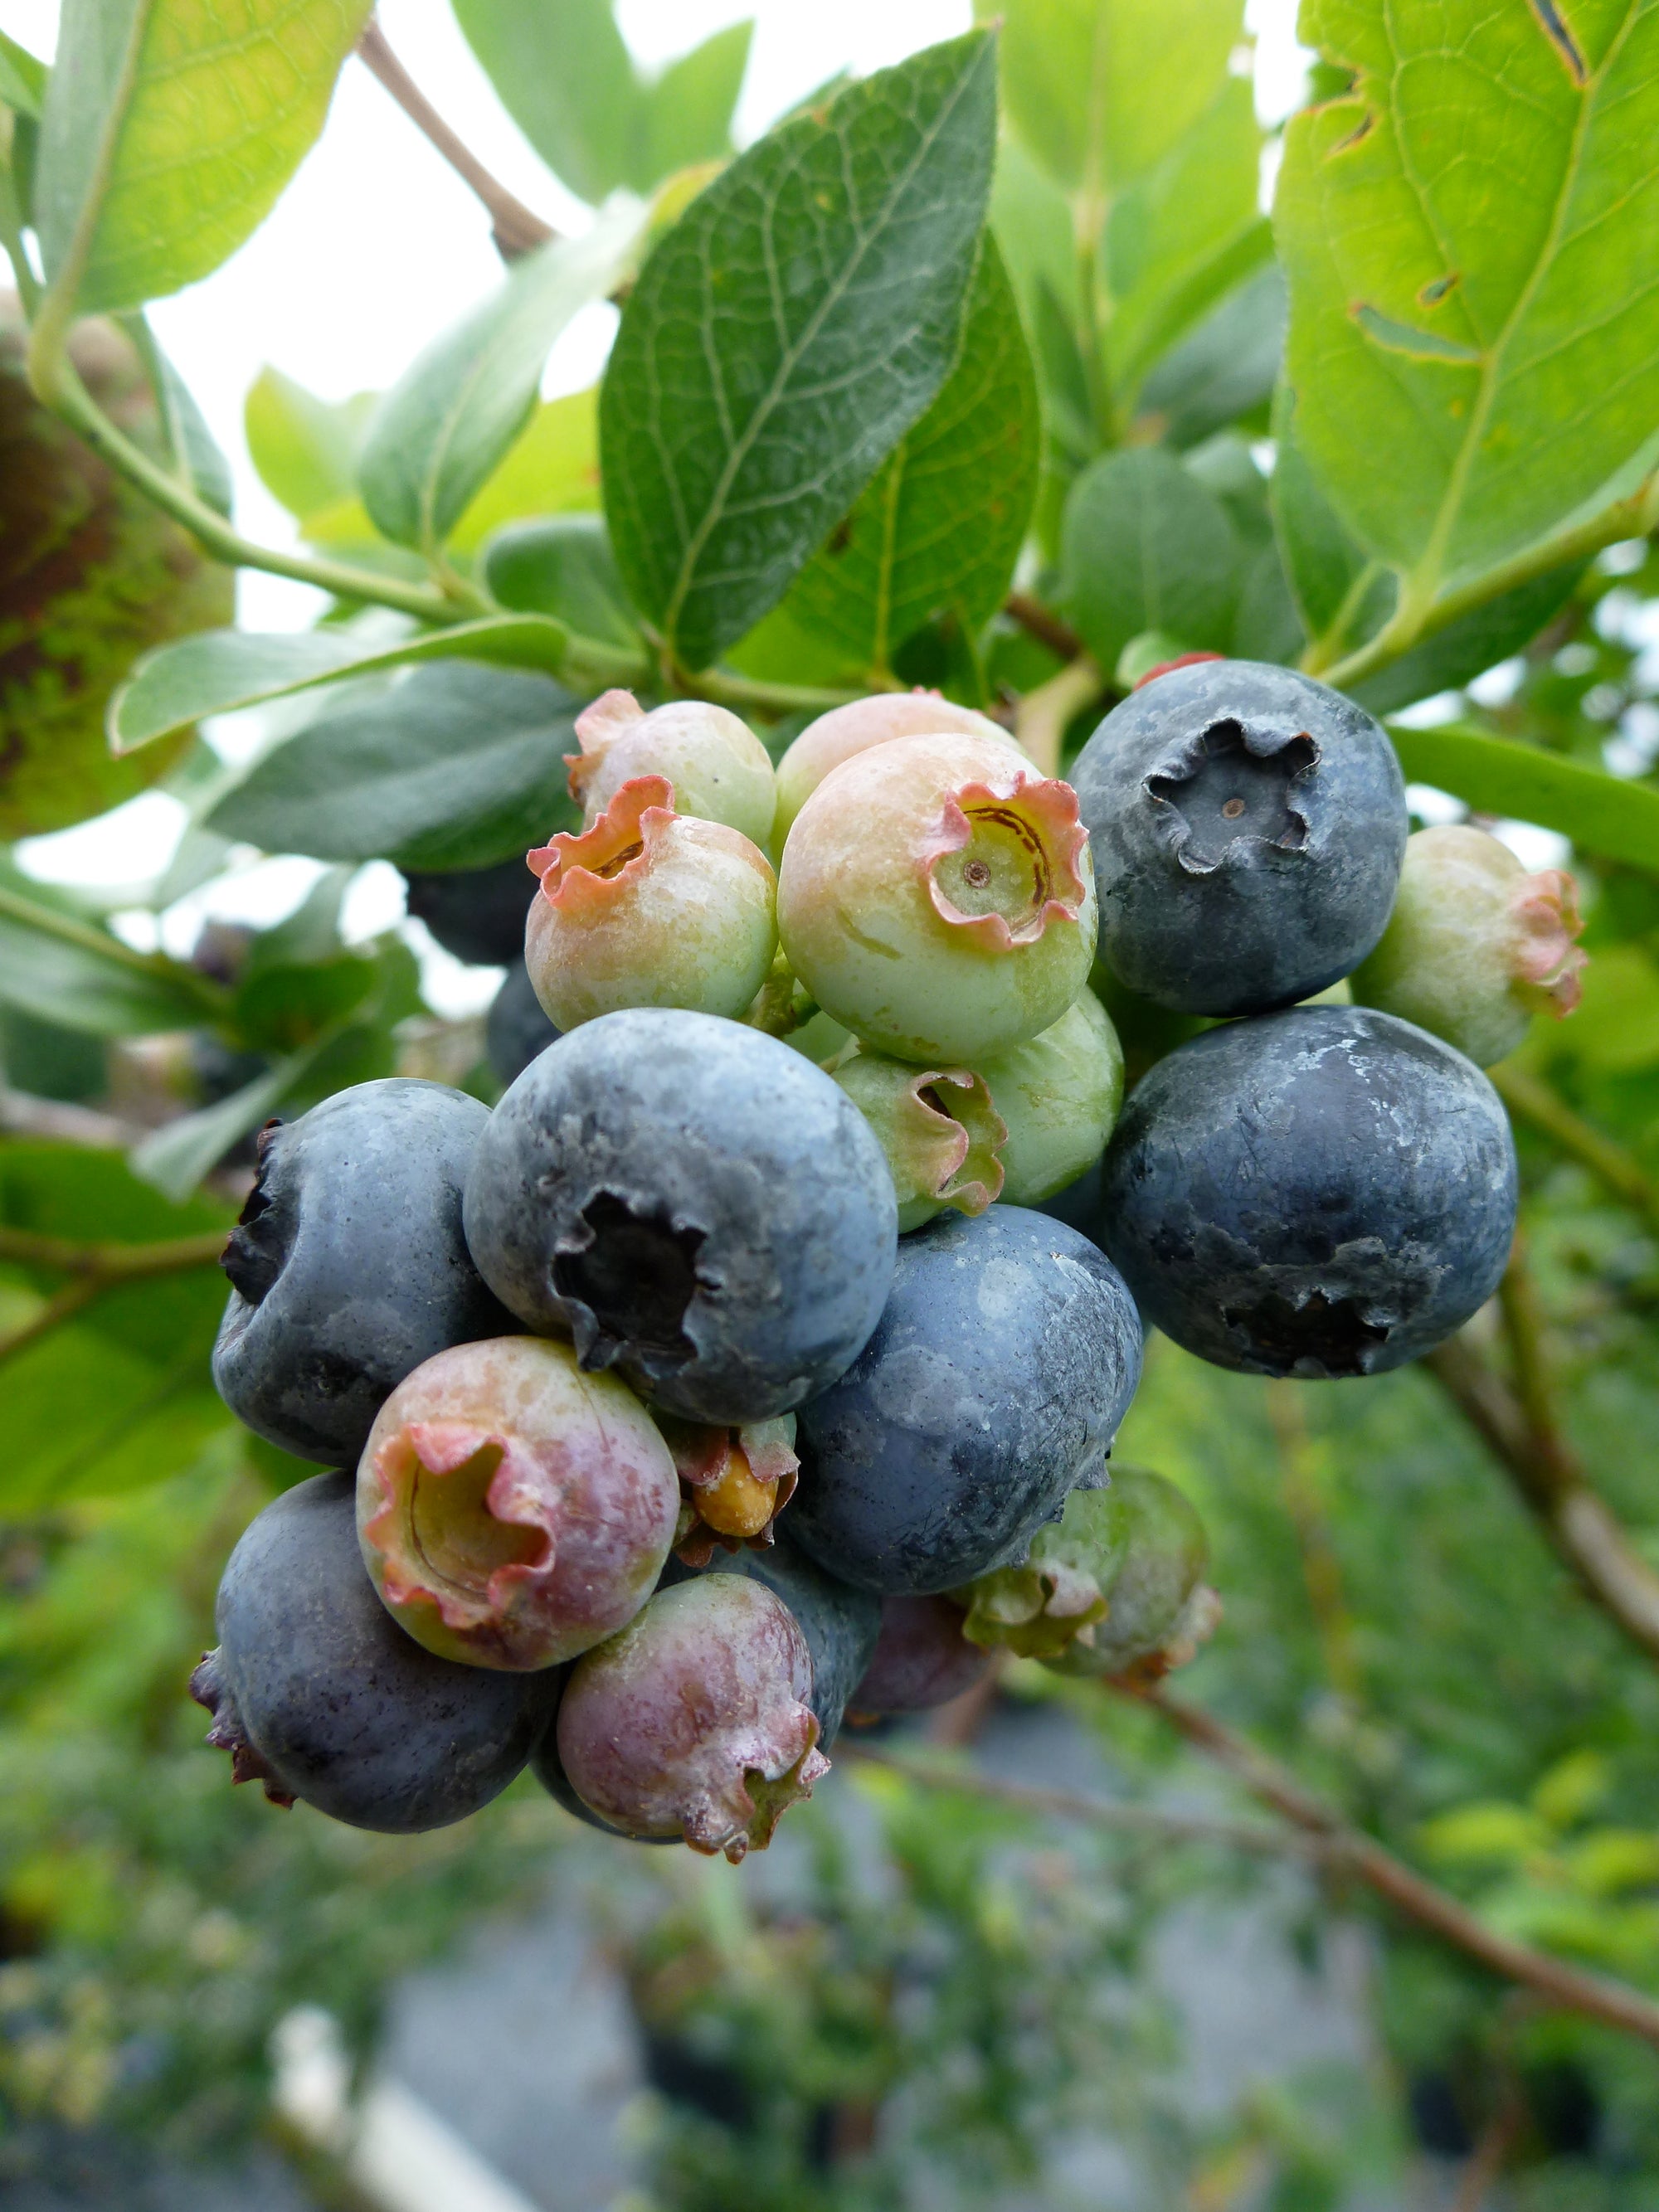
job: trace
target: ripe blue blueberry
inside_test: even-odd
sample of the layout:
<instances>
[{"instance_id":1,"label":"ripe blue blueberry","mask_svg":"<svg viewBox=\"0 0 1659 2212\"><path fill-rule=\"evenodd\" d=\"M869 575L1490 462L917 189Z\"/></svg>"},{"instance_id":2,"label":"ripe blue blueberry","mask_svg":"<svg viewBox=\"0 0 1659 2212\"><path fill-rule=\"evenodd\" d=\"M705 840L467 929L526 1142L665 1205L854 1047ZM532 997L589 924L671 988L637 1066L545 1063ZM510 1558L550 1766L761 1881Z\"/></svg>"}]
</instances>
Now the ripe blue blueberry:
<instances>
[{"instance_id":1,"label":"ripe blue blueberry","mask_svg":"<svg viewBox=\"0 0 1659 2212\"><path fill-rule=\"evenodd\" d=\"M883 1594L947 1591L1022 1553L1034 1531L1058 1511L1068 1490L1097 1474L1139 1379L1142 1334L1133 1304L1116 1270L1087 1238L1036 1212L999 1205L973 1219L945 1212L903 1241L882 1321L855 1365L797 1417L802 1475L786 1521L790 1538L834 1575Z\"/></svg>"},{"instance_id":2,"label":"ripe blue blueberry","mask_svg":"<svg viewBox=\"0 0 1659 2212\"><path fill-rule=\"evenodd\" d=\"M586 1023L542 1054L505 1095L483 1137L467 1185L464 1219L473 1258L497 1295L535 1331L571 1337L585 1368L615 1367L650 1403L684 1419L713 1424L750 1424L792 1410L845 1372L876 1326L892 1277L897 1210L886 1162L864 1118L830 1078L775 1039L733 1022L683 1010L628 1009Z\"/></svg>"},{"instance_id":3,"label":"ripe blue blueberry","mask_svg":"<svg viewBox=\"0 0 1659 2212\"><path fill-rule=\"evenodd\" d=\"M522 958L526 915L537 885L519 856L489 867L441 873L405 871L407 912L422 922L438 944L459 959L477 965L505 966Z\"/></svg>"},{"instance_id":4,"label":"ripe blue blueberry","mask_svg":"<svg viewBox=\"0 0 1659 2212\"><path fill-rule=\"evenodd\" d=\"M382 1402L411 1370L450 1345L516 1332L471 1263L462 1232L460 1194L489 1114L477 1100L441 1085L410 1079L386 1079L336 1093L291 1124L272 1126L261 1136L257 1179L221 1262L233 1286L213 1355L213 1379L228 1407L258 1435L303 1459L356 1464Z\"/></svg>"},{"instance_id":5,"label":"ripe blue blueberry","mask_svg":"<svg viewBox=\"0 0 1659 2212\"><path fill-rule=\"evenodd\" d=\"M522 1769L550 1713L549 1678L465 1666L435 1656L407 1637L379 1601L358 1553L352 1476L331 1472L299 1484L270 1504L246 1529L225 1570L216 1605L219 1644L192 1675L191 1695L215 1714L209 1741L231 1753L234 1780L262 1779L273 1802L301 1801L352 1826L395 1833L416 1832L459 1821L494 1798Z\"/></svg>"},{"instance_id":6,"label":"ripe blue blueberry","mask_svg":"<svg viewBox=\"0 0 1659 2212\"><path fill-rule=\"evenodd\" d=\"M1408 826L1401 768L1381 725L1346 696L1288 668L1223 659L1173 669L1131 695L1105 718L1080 755L1073 775L1096 864L1101 960L1125 986L1168 1008L1214 1017L1265 1012L1304 1000L1352 971L1381 936L1395 896Z\"/></svg>"},{"instance_id":7,"label":"ripe blue blueberry","mask_svg":"<svg viewBox=\"0 0 1659 2212\"><path fill-rule=\"evenodd\" d=\"M1158 1063L1130 1097L1106 1157L1098 1235L1133 1289L1146 1318L1188 1349L1224 1367L1271 1375L1333 1377L1384 1371L1418 1357L1460 1327L1497 1288L1512 1240L1517 1196L1516 1151L1502 1104L1485 1076L1452 1048L1397 1018L1365 1008L1316 1006L1222 1026L1199 1036Z\"/></svg>"}]
</instances>

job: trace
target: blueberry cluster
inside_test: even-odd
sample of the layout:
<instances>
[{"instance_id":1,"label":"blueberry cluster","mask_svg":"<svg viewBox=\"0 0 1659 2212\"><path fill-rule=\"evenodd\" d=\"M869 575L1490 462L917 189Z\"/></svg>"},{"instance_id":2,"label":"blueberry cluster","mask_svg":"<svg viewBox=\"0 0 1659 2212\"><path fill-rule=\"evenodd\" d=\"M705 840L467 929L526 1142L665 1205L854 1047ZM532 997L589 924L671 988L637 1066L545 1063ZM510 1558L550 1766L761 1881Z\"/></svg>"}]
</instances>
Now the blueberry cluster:
<instances>
[{"instance_id":1,"label":"blueberry cluster","mask_svg":"<svg viewBox=\"0 0 1659 2212\"><path fill-rule=\"evenodd\" d=\"M497 947L526 904L514 1019L528 1050L497 1108L411 1079L364 1084L262 1135L256 1182L223 1261L233 1287L214 1362L226 1403L261 1437L327 1469L270 1505L236 1547L218 1595L219 1642L192 1682L237 1775L360 1826L410 1832L465 1817L529 1765L556 1799L602 1830L741 1857L822 1772L842 1718L919 1709L971 1687L1000 1645L1073 1674L1177 1664L1213 1625L1203 1532L1185 1496L1156 1474L1107 1462L1140 1371L1142 1315L1206 1359L1270 1375L1372 1373L1415 1356L1464 1322L1496 1285L1514 1226L1516 1162L1498 1097L1431 1017L1507 1037L1516 1009L1571 981L1570 896L1456 854L1486 963L1459 930L1439 980L1418 867L1394 920L1408 827L1399 771L1383 732L1346 699L1286 670L1212 661L1164 673L1107 716L1068 783L1041 773L1000 725L924 693L857 701L809 726L779 764L723 709L606 695L580 719L569 785L585 820L527 857L538 889L490 873L471 915L440 878L412 890L434 927ZM1216 1023L1155 1064L1122 1110L1123 1055L1091 978ZM1302 1005L1364 962L1380 981L1376 1006ZM1402 988L1425 1027L1389 1009Z\"/></svg>"}]
</instances>

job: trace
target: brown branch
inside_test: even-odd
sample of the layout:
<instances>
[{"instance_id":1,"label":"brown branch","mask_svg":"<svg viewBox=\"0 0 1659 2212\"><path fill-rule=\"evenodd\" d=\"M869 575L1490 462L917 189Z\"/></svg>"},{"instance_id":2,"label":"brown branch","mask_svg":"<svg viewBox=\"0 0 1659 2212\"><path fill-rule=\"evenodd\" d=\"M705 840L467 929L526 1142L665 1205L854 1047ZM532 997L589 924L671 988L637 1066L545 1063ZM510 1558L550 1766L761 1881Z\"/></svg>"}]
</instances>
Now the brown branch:
<instances>
[{"instance_id":1,"label":"brown branch","mask_svg":"<svg viewBox=\"0 0 1659 2212\"><path fill-rule=\"evenodd\" d=\"M1507 2082L1504 2095L1485 2129L1461 2175L1455 2195L1447 2212L1480 2212L1492 2189L1498 2181L1519 2137L1525 2118L1525 2107L1513 2081Z\"/></svg>"},{"instance_id":2,"label":"brown branch","mask_svg":"<svg viewBox=\"0 0 1659 2212\"><path fill-rule=\"evenodd\" d=\"M1659 1234L1659 1188L1633 1156L1571 1109L1544 1080L1522 1070L1499 1066L1489 1071L1490 1079L1509 1106L1595 1175L1617 1199L1641 1216L1653 1233Z\"/></svg>"},{"instance_id":3,"label":"brown branch","mask_svg":"<svg viewBox=\"0 0 1659 2212\"><path fill-rule=\"evenodd\" d=\"M1065 662L1075 661L1088 650L1079 634L1030 594L1011 591L1005 600L1003 611L1010 619Z\"/></svg>"},{"instance_id":4,"label":"brown branch","mask_svg":"<svg viewBox=\"0 0 1659 2212\"><path fill-rule=\"evenodd\" d=\"M1553 2008L1573 2012L1628 2033L1659 2049L1659 2004L1626 1984L1589 1972L1496 1933L1455 1898L1421 1876L1364 1832L1347 1826L1338 1811L1305 1790L1291 1772L1211 1715L1155 1687L1119 1682L1109 1686L1159 1712L1187 1741L1216 1759L1257 1797L1300 1832L1319 1841L1328 1861L1361 1880L1407 1918L1460 1949L1496 1974L1531 1990Z\"/></svg>"},{"instance_id":5,"label":"brown branch","mask_svg":"<svg viewBox=\"0 0 1659 2212\"><path fill-rule=\"evenodd\" d=\"M559 234L520 200L492 174L437 112L398 60L376 20L371 18L357 45L361 58L400 106L474 192L492 217L494 241L503 260L511 261L555 239Z\"/></svg>"},{"instance_id":6,"label":"brown branch","mask_svg":"<svg viewBox=\"0 0 1659 2212\"><path fill-rule=\"evenodd\" d=\"M1557 1553L1587 1594L1648 1656L1659 1661L1659 1576L1639 1553L1619 1519L1592 1485L1559 1424L1544 1355L1536 1296L1518 1238L1499 1296L1514 1366L1515 1382L1507 1381L1462 1334L1429 1354L1424 1363L1499 1461Z\"/></svg>"}]
</instances>

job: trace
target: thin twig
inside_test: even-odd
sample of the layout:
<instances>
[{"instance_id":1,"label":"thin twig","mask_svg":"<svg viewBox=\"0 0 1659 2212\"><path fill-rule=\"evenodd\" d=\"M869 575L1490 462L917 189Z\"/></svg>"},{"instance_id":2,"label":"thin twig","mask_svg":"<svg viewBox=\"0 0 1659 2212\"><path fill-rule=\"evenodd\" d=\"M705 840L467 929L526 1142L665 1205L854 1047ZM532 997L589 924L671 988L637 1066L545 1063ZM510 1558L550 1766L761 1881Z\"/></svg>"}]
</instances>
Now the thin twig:
<instances>
[{"instance_id":1,"label":"thin twig","mask_svg":"<svg viewBox=\"0 0 1659 2212\"><path fill-rule=\"evenodd\" d=\"M1302 1832L1321 1839L1332 1862L1364 1882L1405 1916L1468 1954L1498 1975L1528 1989L1553 2008L1574 2012L1629 2033L1659 2049L1659 2005L1636 1989L1573 1966L1495 1932L1450 1894L1428 1881L1364 1832L1347 1826L1338 1811L1310 1792L1286 1769L1209 1714L1154 1686L1116 1681L1107 1686L1158 1711L1190 1743L1222 1764L1258 1798Z\"/></svg>"},{"instance_id":2,"label":"thin twig","mask_svg":"<svg viewBox=\"0 0 1659 2212\"><path fill-rule=\"evenodd\" d=\"M1500 1066L1489 1071L1491 1079L1510 1108L1552 1139L1564 1152L1590 1170L1618 1200L1641 1216L1652 1232L1659 1236L1659 1188L1631 1153L1579 1115L1544 1080L1524 1070Z\"/></svg>"},{"instance_id":3,"label":"thin twig","mask_svg":"<svg viewBox=\"0 0 1659 2212\"><path fill-rule=\"evenodd\" d=\"M1073 662L1088 650L1083 640L1070 626L1030 593L1012 591L1004 601L1004 611L1009 618L1065 662Z\"/></svg>"},{"instance_id":4,"label":"thin twig","mask_svg":"<svg viewBox=\"0 0 1659 2212\"><path fill-rule=\"evenodd\" d=\"M1459 2179L1458 2188L1447 2212L1480 2212L1492 2189L1499 2179L1517 2141L1525 2117L1525 2107L1511 2079L1496 2112L1485 2127Z\"/></svg>"},{"instance_id":5,"label":"thin twig","mask_svg":"<svg viewBox=\"0 0 1659 2212\"><path fill-rule=\"evenodd\" d=\"M1322 1857L1328 1854L1323 1842L1278 1827L1177 1814L1140 1803L1116 1802L1082 1793L1008 1782L969 1768L878 1750L841 1737L836 1757L883 1768L928 1788L960 1790L978 1798L1054 1818L1170 1842L1213 1844L1273 1856Z\"/></svg>"},{"instance_id":6,"label":"thin twig","mask_svg":"<svg viewBox=\"0 0 1659 2212\"><path fill-rule=\"evenodd\" d=\"M151 1132L145 1127L94 1109L0 1086L0 1133L68 1143L94 1150L130 1150Z\"/></svg>"},{"instance_id":7,"label":"thin twig","mask_svg":"<svg viewBox=\"0 0 1659 2212\"><path fill-rule=\"evenodd\" d=\"M1045 683L1023 696L1017 711L1015 733L1024 750L1046 775L1059 775L1065 732L1074 716L1099 701L1106 690L1105 680L1092 657L1085 652Z\"/></svg>"},{"instance_id":8,"label":"thin twig","mask_svg":"<svg viewBox=\"0 0 1659 2212\"><path fill-rule=\"evenodd\" d=\"M1643 1557L1620 1521L1592 1485L1559 1424L1542 1347L1540 1316L1523 1249L1518 1240L1499 1297L1515 1369L1516 1382L1507 1381L1462 1334L1448 1340L1424 1362L1504 1467L1556 1551L1589 1595L1648 1656L1659 1661L1659 1576Z\"/></svg>"},{"instance_id":9,"label":"thin twig","mask_svg":"<svg viewBox=\"0 0 1659 2212\"><path fill-rule=\"evenodd\" d=\"M216 1264L224 1250L224 1231L216 1231L180 1238L126 1245L76 1243L0 1224L0 1264L40 1268L67 1274L70 1279L53 1292L34 1314L0 1336L0 1364L3 1364L107 1292L124 1285Z\"/></svg>"},{"instance_id":10,"label":"thin twig","mask_svg":"<svg viewBox=\"0 0 1659 2212\"><path fill-rule=\"evenodd\" d=\"M357 45L362 59L399 106L471 190L492 217L494 241L502 258L509 262L556 239L560 234L522 203L495 177L437 112L395 56L376 20L371 18Z\"/></svg>"}]
</instances>

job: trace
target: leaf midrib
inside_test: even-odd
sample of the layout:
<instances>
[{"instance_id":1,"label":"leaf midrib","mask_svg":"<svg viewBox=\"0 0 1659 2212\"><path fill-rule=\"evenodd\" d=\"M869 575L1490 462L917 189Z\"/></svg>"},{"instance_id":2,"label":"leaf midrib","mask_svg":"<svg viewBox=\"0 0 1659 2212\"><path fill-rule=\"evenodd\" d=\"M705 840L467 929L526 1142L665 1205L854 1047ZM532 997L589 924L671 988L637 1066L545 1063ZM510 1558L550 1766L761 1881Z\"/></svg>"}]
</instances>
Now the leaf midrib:
<instances>
[{"instance_id":1,"label":"leaf midrib","mask_svg":"<svg viewBox=\"0 0 1659 2212\"><path fill-rule=\"evenodd\" d=\"M856 250L824 295L795 344L784 347L777 371L744 430L729 445L727 456L701 520L690 535L665 614L664 630L672 638L677 635L679 617L696 580L697 562L725 512L726 499L742 466L778 404L788 380L834 307L838 307L870 251L886 228L897 199L908 188L982 62L985 47L977 48L971 67L962 73L931 130L921 136L913 158L896 175L875 219L860 237ZM777 270L773 222L775 203L769 202L763 235L768 279L775 294ZM714 395L722 416L729 420L730 412L717 358L711 362ZM844 160L846 139L840 136Z\"/></svg>"},{"instance_id":2,"label":"leaf midrib","mask_svg":"<svg viewBox=\"0 0 1659 2212\"><path fill-rule=\"evenodd\" d=\"M1578 89L1579 106L1546 240L1511 308L1490 346L1483 349L1477 394L1421 557L1405 583L1401 596L1425 607L1439 586L1448 544L1459 520L1481 440L1497 402L1506 354L1558 255L1567 208L1578 179L1584 142L1599 93L1640 11L1638 0L1627 0L1623 21L1599 63ZM1402 143L1400 167L1419 204L1425 224L1439 246L1438 227L1425 192L1406 160ZM1401 58L1393 34L1393 8L1385 15L1395 63L1394 80L1397 84Z\"/></svg>"}]
</instances>

